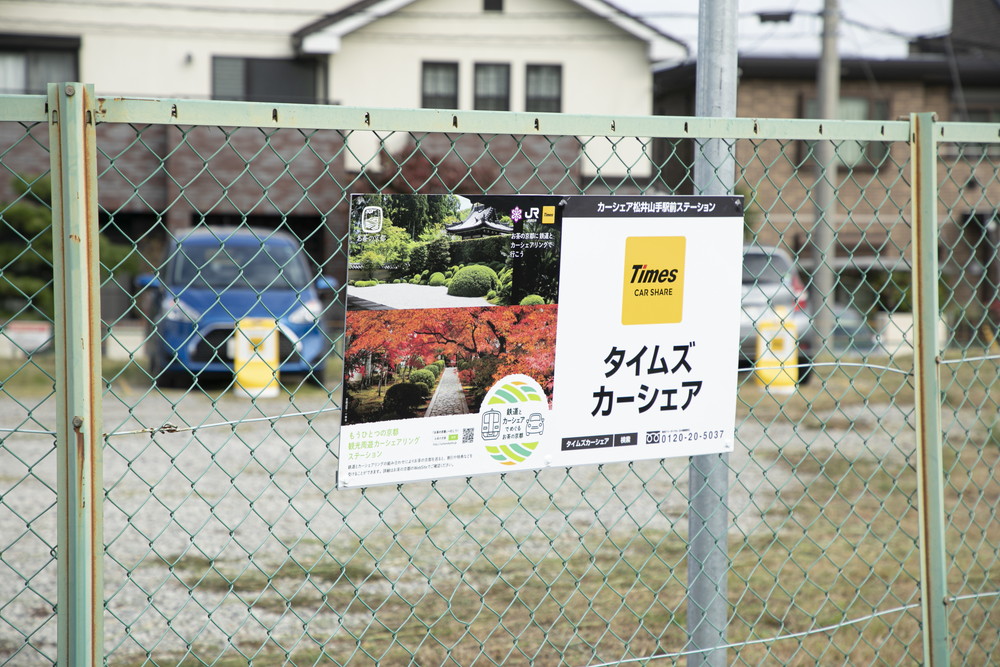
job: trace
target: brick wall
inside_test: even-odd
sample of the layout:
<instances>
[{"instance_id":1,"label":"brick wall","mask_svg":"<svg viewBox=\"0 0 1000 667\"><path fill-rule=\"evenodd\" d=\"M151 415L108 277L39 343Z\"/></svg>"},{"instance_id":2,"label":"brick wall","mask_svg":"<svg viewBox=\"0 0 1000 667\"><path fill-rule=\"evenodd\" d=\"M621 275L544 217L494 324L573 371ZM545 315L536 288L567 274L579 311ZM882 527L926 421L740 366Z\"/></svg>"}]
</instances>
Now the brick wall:
<instances>
[{"instance_id":1,"label":"brick wall","mask_svg":"<svg viewBox=\"0 0 1000 667\"><path fill-rule=\"evenodd\" d=\"M909 243L909 148L905 143L890 145L884 157L878 150L867 155L881 160L878 165L860 163L850 169L840 168L836 182L837 205L831 217L837 230L838 254L868 256L876 254L891 262ZM764 242L785 245L793 249L800 248L816 216L815 206L808 194L816 179L806 142L759 141L740 142L737 153L744 187L755 194L759 206L765 213L760 236ZM862 98L886 103L886 120L908 119L910 112L938 111L940 118L949 110L947 91L917 82L844 81L841 87L841 96ZM778 118L801 118L805 100L815 98L816 90L813 81L741 79L739 94L739 115L743 117ZM844 145L846 151L854 146Z\"/></svg>"}]
</instances>

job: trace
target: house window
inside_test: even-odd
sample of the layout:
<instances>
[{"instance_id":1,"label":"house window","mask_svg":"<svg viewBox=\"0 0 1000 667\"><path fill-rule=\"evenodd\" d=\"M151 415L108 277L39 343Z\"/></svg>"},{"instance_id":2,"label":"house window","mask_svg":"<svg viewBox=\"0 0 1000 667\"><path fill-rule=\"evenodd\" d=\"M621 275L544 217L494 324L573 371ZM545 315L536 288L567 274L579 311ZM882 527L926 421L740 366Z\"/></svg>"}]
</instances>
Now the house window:
<instances>
[{"instance_id":1,"label":"house window","mask_svg":"<svg viewBox=\"0 0 1000 667\"><path fill-rule=\"evenodd\" d=\"M503 12L503 0L484 0L483 6L484 11L488 11Z\"/></svg>"},{"instance_id":2,"label":"house window","mask_svg":"<svg viewBox=\"0 0 1000 667\"><path fill-rule=\"evenodd\" d=\"M47 94L47 83L74 81L78 79L77 55L81 40L74 38L53 38L17 35L0 35L0 88L0 94Z\"/></svg>"},{"instance_id":3,"label":"house window","mask_svg":"<svg viewBox=\"0 0 1000 667\"><path fill-rule=\"evenodd\" d=\"M475 64L475 93L474 108L478 110L493 110L506 111L510 109L510 66L505 64Z\"/></svg>"},{"instance_id":4,"label":"house window","mask_svg":"<svg viewBox=\"0 0 1000 667\"><path fill-rule=\"evenodd\" d=\"M850 168L876 168L887 158L889 150L886 142L867 142L846 140L835 142L835 150L838 161L843 166ZM840 97L837 118L841 120L884 120L888 114L888 103L883 100L872 100L862 97L848 97ZM804 104L803 118L819 118L817 99L807 99ZM806 142L806 160L815 160L814 142Z\"/></svg>"},{"instance_id":5,"label":"house window","mask_svg":"<svg viewBox=\"0 0 1000 667\"><path fill-rule=\"evenodd\" d=\"M318 70L316 61L309 60L222 57L217 55L213 60L213 99L243 101L299 103L314 103L318 102L317 93Z\"/></svg>"},{"instance_id":6,"label":"house window","mask_svg":"<svg viewBox=\"0 0 1000 667\"><path fill-rule=\"evenodd\" d=\"M458 63L424 62L422 72L422 108L458 109Z\"/></svg>"},{"instance_id":7,"label":"house window","mask_svg":"<svg viewBox=\"0 0 1000 667\"><path fill-rule=\"evenodd\" d=\"M562 68L558 65L528 65L526 75L526 111L533 112L561 112L561 94Z\"/></svg>"}]
</instances>

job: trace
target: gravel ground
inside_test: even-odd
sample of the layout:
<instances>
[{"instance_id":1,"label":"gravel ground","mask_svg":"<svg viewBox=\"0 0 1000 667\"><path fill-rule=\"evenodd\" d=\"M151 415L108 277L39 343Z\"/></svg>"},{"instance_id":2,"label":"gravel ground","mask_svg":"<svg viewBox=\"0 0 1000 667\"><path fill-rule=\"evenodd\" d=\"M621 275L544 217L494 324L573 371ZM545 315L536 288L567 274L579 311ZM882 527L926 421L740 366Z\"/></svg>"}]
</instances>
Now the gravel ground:
<instances>
[{"instance_id":1,"label":"gravel ground","mask_svg":"<svg viewBox=\"0 0 1000 667\"><path fill-rule=\"evenodd\" d=\"M321 391L302 391L291 401L286 397L251 402L227 394L215 402L197 393L168 392L168 397L127 387L104 400L105 430L112 433L104 454L106 562L105 646L113 664L134 664L152 649L159 656L180 656L193 645L204 657L232 642L258 647L266 640L319 643L345 628L359 634L371 621L369 613L333 613L320 602L298 605L290 614L281 599L316 593L299 576L267 588L265 575L294 560L308 565L332 558L350 568L377 568L381 577L365 577L365 594L379 596L379 587L416 595L427 593L428 578L411 578L413 567L433 574L435 584L448 588L466 570L484 561L504 562L523 553L536 560L553 554L566 559L584 544L596 548L612 537L627 540L639 531L686 534L686 458L646 464L593 466L496 476L347 491L335 490L339 412L302 416L297 413L331 409L336 404ZM51 436L19 432L4 438L0 460L0 664L33 666L55 656L56 622L51 610L55 595L55 461ZM779 420L764 425L748 418L738 427L738 450L732 454L730 506L741 534L770 529L765 517L777 490L809 480L792 480L787 466L771 464L777 452L809 450L904 462L913 450L910 409L858 403L795 425ZM5 399L4 420L23 429L51 429L54 400L33 407ZM254 594L229 595L210 566L257 583ZM167 433L127 433L169 424L198 430ZM246 420L285 414L277 422ZM31 635L28 646L22 646L22 633ZM958 419L951 428L969 427Z\"/></svg>"}]
</instances>

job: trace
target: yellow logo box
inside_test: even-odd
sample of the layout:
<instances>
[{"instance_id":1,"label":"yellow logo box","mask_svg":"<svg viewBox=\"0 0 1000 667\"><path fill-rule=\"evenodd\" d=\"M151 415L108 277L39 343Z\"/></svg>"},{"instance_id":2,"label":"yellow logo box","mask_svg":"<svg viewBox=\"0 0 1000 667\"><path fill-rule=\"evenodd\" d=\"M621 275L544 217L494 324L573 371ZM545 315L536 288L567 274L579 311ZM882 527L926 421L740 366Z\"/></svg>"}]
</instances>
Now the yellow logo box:
<instances>
[{"instance_id":1,"label":"yellow logo box","mask_svg":"<svg viewBox=\"0 0 1000 667\"><path fill-rule=\"evenodd\" d=\"M625 247L622 313L622 325L676 323L682 322L685 263L686 238L681 236L666 237L627 237Z\"/></svg>"}]
</instances>

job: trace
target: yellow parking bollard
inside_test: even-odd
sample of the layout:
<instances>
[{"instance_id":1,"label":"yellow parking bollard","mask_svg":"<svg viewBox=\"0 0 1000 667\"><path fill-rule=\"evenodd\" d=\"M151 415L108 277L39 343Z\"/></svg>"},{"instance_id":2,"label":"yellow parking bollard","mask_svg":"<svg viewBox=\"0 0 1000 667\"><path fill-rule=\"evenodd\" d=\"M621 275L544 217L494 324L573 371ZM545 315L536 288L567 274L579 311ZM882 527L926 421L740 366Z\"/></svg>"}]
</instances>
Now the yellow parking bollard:
<instances>
[{"instance_id":1,"label":"yellow parking bollard","mask_svg":"<svg viewBox=\"0 0 1000 667\"><path fill-rule=\"evenodd\" d=\"M773 317L757 322L757 360L755 366L755 376L758 384L775 393L794 393L799 374L798 361L797 331L795 324L789 317L788 309L772 310Z\"/></svg>"},{"instance_id":2,"label":"yellow parking bollard","mask_svg":"<svg viewBox=\"0 0 1000 667\"><path fill-rule=\"evenodd\" d=\"M252 398L265 398L274 397L279 394L278 372L279 356L278 334L275 320L268 318L245 318L238 321L234 336L234 348L233 352L235 377L234 392Z\"/></svg>"}]
</instances>

